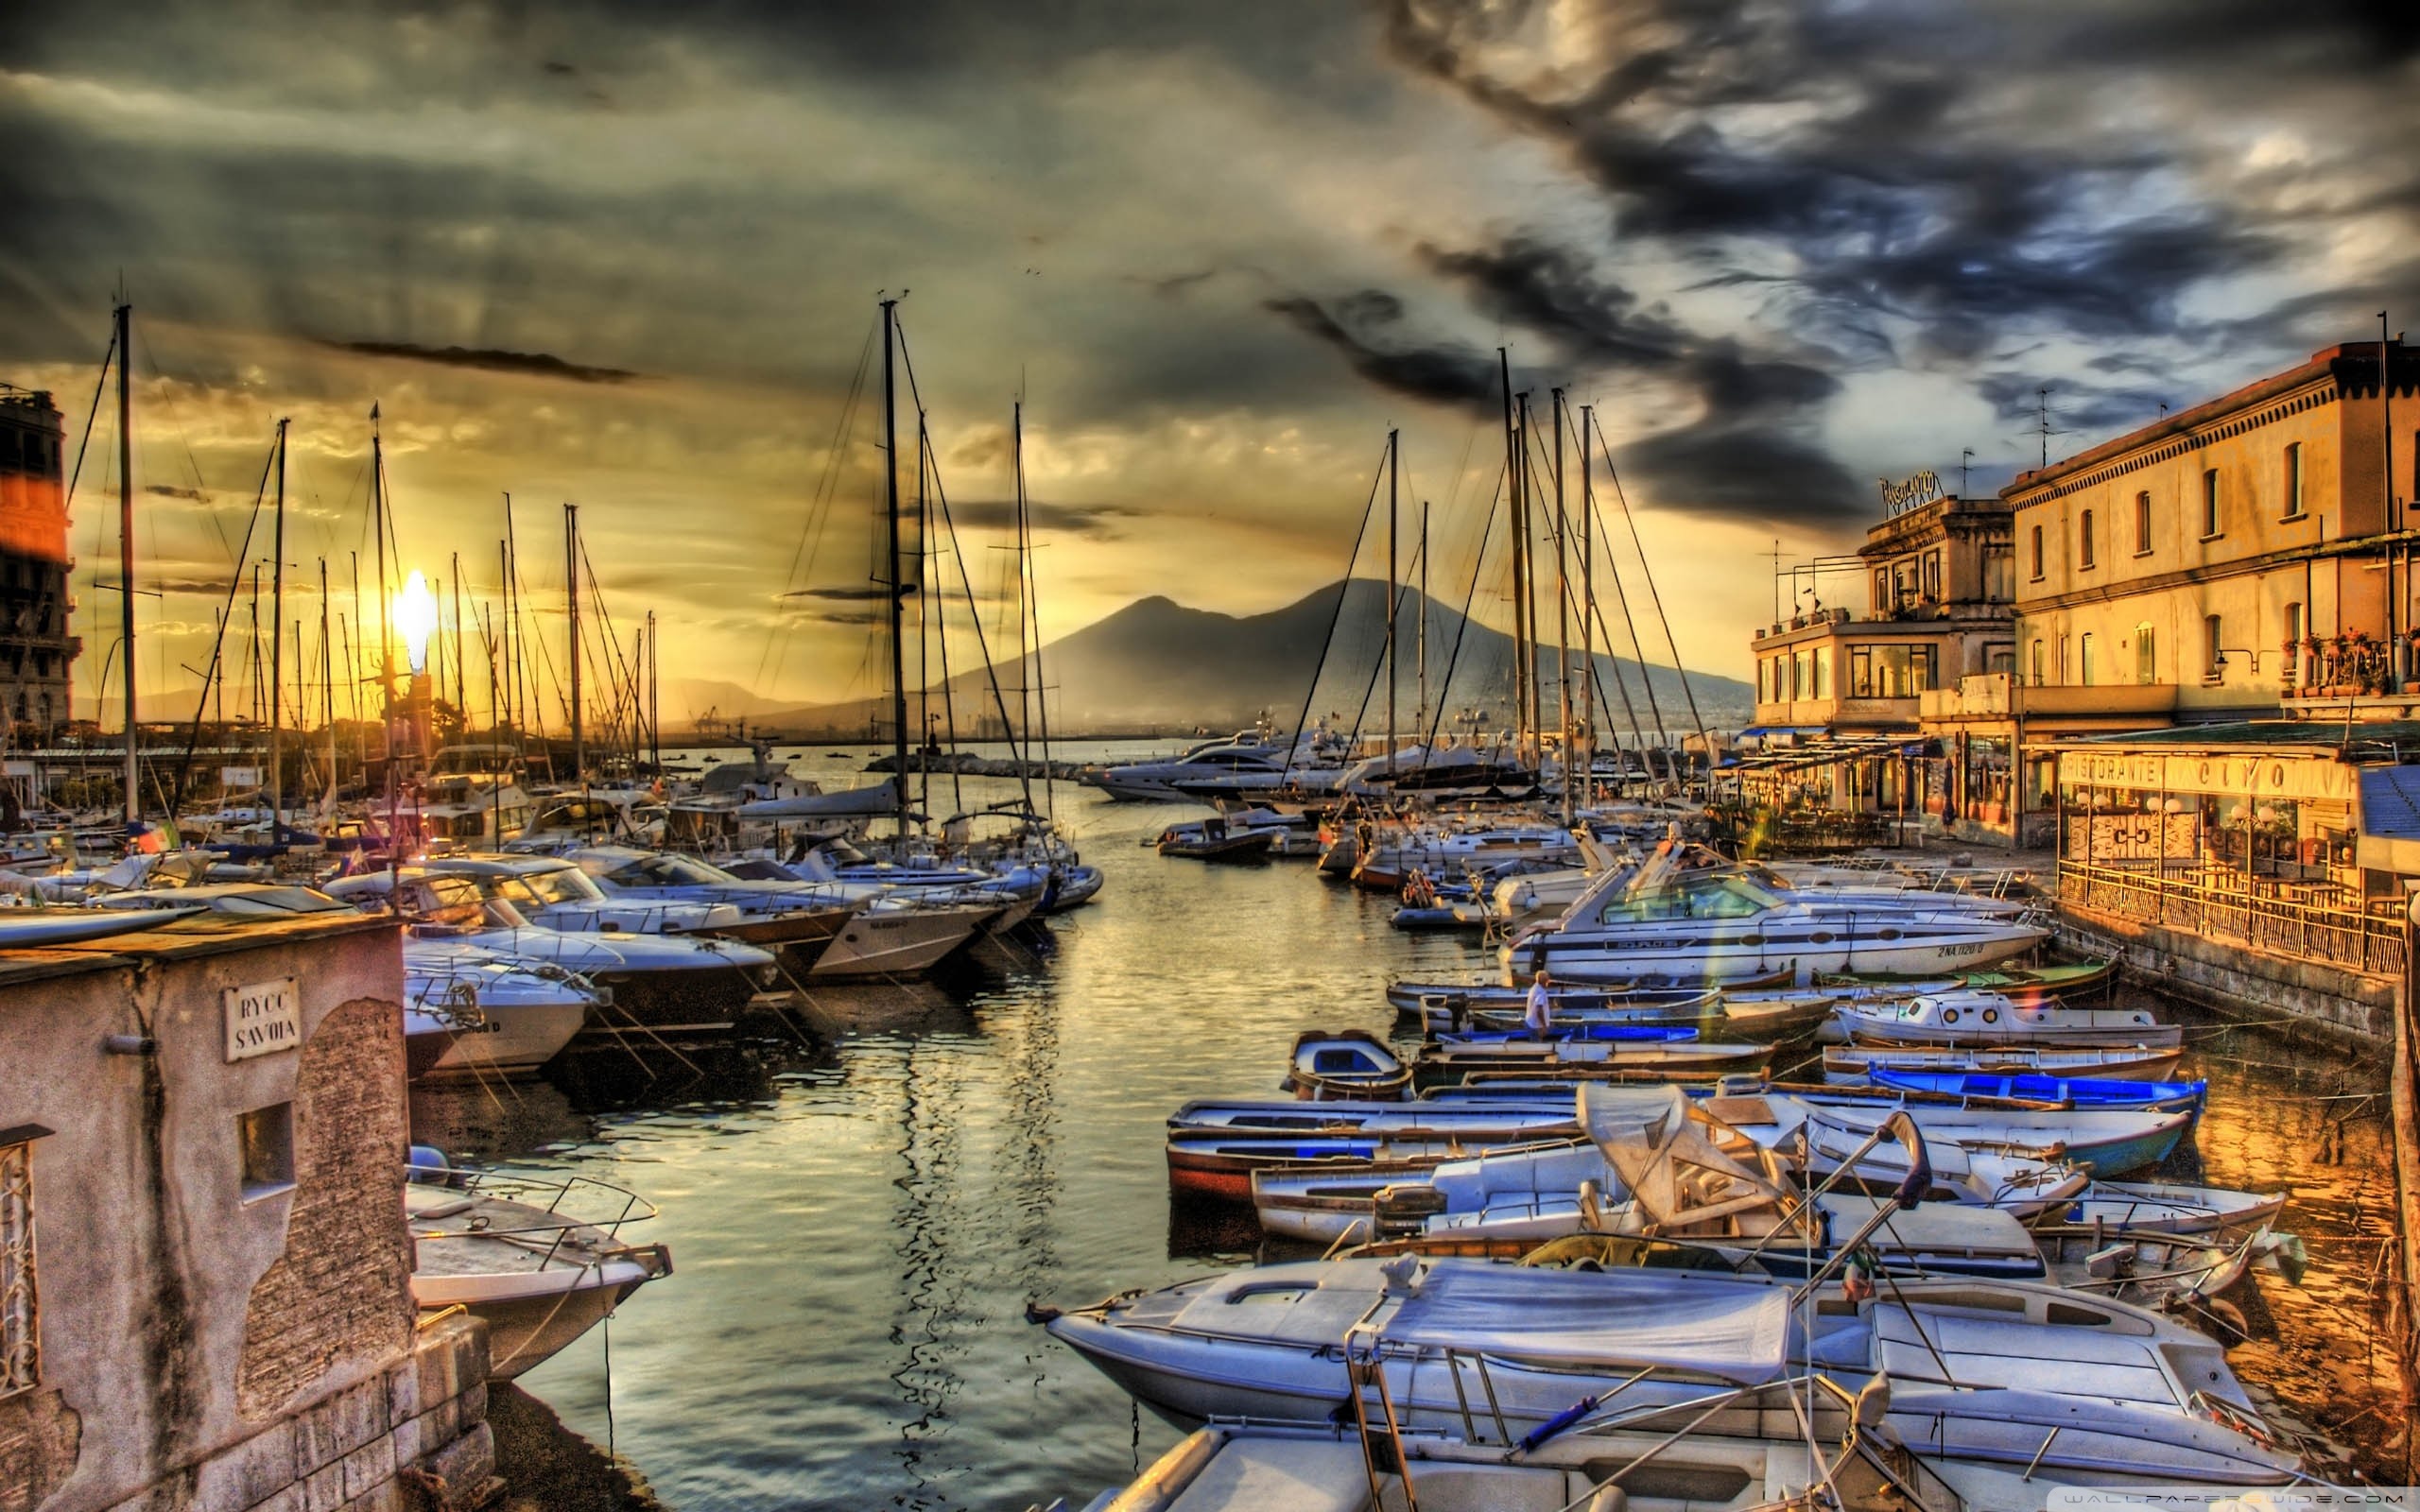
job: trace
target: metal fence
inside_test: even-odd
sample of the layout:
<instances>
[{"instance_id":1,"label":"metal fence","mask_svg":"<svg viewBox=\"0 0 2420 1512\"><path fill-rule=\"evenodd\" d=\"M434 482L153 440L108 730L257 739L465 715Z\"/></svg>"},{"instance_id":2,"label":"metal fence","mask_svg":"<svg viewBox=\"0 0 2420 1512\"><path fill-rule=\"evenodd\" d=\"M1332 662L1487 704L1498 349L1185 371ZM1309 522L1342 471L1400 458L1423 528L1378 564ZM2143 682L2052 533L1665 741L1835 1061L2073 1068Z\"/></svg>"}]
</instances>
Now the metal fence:
<instances>
[{"instance_id":1,"label":"metal fence","mask_svg":"<svg viewBox=\"0 0 2420 1512\"><path fill-rule=\"evenodd\" d=\"M2062 901L2090 912L2186 932L2201 937L2238 942L2289 958L2329 965L2372 976L2397 977L2406 970L2406 926L2401 917L2367 914L2339 888L2302 887L2290 894L2279 889L2247 890L2241 873L2207 868L2164 874L2062 859L2060 869Z\"/></svg>"}]
</instances>

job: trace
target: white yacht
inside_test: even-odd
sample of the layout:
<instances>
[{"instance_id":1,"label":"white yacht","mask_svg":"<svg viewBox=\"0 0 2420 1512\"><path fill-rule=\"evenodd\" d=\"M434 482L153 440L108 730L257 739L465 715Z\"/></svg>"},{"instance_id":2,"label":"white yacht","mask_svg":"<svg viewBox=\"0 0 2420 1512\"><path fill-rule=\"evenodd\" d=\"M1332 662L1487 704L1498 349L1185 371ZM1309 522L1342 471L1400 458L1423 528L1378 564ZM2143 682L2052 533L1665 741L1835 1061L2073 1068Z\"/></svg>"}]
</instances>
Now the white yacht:
<instances>
[{"instance_id":1,"label":"white yacht","mask_svg":"<svg viewBox=\"0 0 2420 1512\"><path fill-rule=\"evenodd\" d=\"M1904 900L1870 895L1846 900L1773 890L1735 868L1681 871L1668 851L1632 876L1612 872L1554 920L1522 932L1500 950L1505 970L1524 978L1543 967L1570 979L1728 981L1790 972L1805 981L1816 973L1931 976L1985 967L2024 954L2046 940L2049 932L2023 918L1996 915L1954 895L1919 893Z\"/></svg>"},{"instance_id":2,"label":"white yacht","mask_svg":"<svg viewBox=\"0 0 2420 1512\"><path fill-rule=\"evenodd\" d=\"M1185 784L1215 783L1217 790L1243 789L1244 782L1227 782L1225 779L1264 779L1270 785L1289 777L1310 782L1317 776L1333 777L1336 766L1323 751L1321 734L1309 731L1289 745L1271 741L1256 731L1243 731L1228 738L1197 745L1174 758L1086 771L1080 780L1103 790L1111 799L1131 801L1189 801L1196 796L1185 791Z\"/></svg>"}]
</instances>

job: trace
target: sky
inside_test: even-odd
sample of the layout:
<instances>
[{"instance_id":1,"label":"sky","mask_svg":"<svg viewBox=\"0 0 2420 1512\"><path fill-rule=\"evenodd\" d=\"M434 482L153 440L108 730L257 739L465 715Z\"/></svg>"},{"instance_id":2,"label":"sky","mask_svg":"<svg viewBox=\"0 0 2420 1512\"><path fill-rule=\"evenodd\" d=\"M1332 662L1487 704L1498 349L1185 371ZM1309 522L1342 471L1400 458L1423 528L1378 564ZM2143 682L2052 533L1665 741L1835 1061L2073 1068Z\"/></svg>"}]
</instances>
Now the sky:
<instances>
[{"instance_id":1,"label":"sky","mask_svg":"<svg viewBox=\"0 0 2420 1512\"><path fill-rule=\"evenodd\" d=\"M12 6L0 20L0 380L57 393L73 454L84 436L116 288L133 303L143 685L190 683L224 609L244 627L270 527L256 510L276 420L289 419L286 613L318 661L320 562L351 635L353 568L372 575L366 462L377 405L401 561L464 589L475 665L477 606L494 598L509 492L535 638L559 637L566 500L620 644L653 610L669 721L737 688L774 703L838 701L878 690L879 297L900 297L902 458L920 404L955 532L927 571L979 604L994 646L1009 632L1011 405L1021 398L1043 634L1054 638L1149 593L1236 613L1271 610L1384 557L1358 537L1390 428L1399 428L1407 533L1426 500L1436 594L1505 622L1498 347L1542 413L1555 386L1597 415L1603 537L1634 593L1642 548L1689 666L1742 676L1749 630L1773 615L1772 561L1850 547L1879 512L1876 481L1927 470L1996 490L2048 441L2055 456L2376 330L2420 298L2420 10L2341 0L1257 0L464 4ZM113 419L104 405L74 503L86 695L115 637Z\"/></svg>"}]
</instances>

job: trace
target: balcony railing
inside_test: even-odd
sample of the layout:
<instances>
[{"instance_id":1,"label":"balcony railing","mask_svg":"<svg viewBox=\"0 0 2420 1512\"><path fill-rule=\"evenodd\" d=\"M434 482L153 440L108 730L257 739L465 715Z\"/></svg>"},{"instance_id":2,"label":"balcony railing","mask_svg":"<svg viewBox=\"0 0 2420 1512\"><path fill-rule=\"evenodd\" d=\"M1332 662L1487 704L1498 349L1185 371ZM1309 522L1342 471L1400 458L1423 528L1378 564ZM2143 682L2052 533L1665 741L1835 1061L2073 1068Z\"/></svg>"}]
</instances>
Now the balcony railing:
<instances>
[{"instance_id":1,"label":"balcony railing","mask_svg":"<svg viewBox=\"0 0 2420 1512\"><path fill-rule=\"evenodd\" d=\"M2394 677L2392 644L2372 639L2364 632L2350 635L2309 639L2284 649L2280 679L2286 697L2338 697L2392 692Z\"/></svg>"},{"instance_id":2,"label":"balcony railing","mask_svg":"<svg viewBox=\"0 0 2420 1512\"><path fill-rule=\"evenodd\" d=\"M2205 938L2233 941L2292 959L2322 963L2371 976L2399 977L2406 968L2405 924L2400 917L2369 914L2355 906L2342 889L2331 885L2247 889L2241 873L2212 867L2168 874L2065 860L2060 863L2061 900L2089 912L2177 930Z\"/></svg>"}]
</instances>

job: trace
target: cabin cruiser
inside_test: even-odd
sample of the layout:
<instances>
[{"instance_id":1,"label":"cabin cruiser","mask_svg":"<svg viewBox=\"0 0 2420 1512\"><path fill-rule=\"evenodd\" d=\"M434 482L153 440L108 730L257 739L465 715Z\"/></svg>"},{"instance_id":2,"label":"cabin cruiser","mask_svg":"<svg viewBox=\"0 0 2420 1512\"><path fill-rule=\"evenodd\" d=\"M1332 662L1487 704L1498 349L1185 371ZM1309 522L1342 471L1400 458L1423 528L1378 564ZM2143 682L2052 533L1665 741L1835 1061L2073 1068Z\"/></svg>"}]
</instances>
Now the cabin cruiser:
<instances>
[{"instance_id":1,"label":"cabin cruiser","mask_svg":"<svg viewBox=\"0 0 2420 1512\"><path fill-rule=\"evenodd\" d=\"M582 1176L561 1180L449 1167L437 1151L415 1145L402 1197L413 1247L412 1294L424 1314L459 1306L487 1324L490 1380L510 1380L545 1361L610 1314L638 1287L672 1273L671 1253L663 1244L632 1245L623 1230L656 1215L656 1208L625 1190Z\"/></svg>"},{"instance_id":2,"label":"cabin cruiser","mask_svg":"<svg viewBox=\"0 0 2420 1512\"><path fill-rule=\"evenodd\" d=\"M572 972L514 959L458 940L408 936L402 942L406 1010L446 1014L469 1022L422 1074L437 1077L534 1074L578 1035L600 1003L599 994Z\"/></svg>"},{"instance_id":3,"label":"cabin cruiser","mask_svg":"<svg viewBox=\"0 0 2420 1512\"><path fill-rule=\"evenodd\" d=\"M1028 919L1041 905L1052 881L1047 865L1013 864L995 871L974 866L960 866L913 849L913 844L892 846L892 857L872 855L844 840L835 839L811 848L791 869L813 881L827 881L873 889L927 903L981 905L996 911L984 926L991 934L1001 934Z\"/></svg>"},{"instance_id":4,"label":"cabin cruiser","mask_svg":"<svg viewBox=\"0 0 2420 1512\"><path fill-rule=\"evenodd\" d=\"M736 909L740 919L713 932L783 954L797 972L823 981L921 973L970 943L1000 910L995 904L925 904L922 899L893 899L878 885L804 881L791 876L742 877L692 857L614 847L591 847L566 856L609 896L615 899L682 901Z\"/></svg>"},{"instance_id":5,"label":"cabin cruiser","mask_svg":"<svg viewBox=\"0 0 2420 1512\"><path fill-rule=\"evenodd\" d=\"M2183 1026L2158 1022L2148 1009L2137 1006L2079 1007L2055 1001L2021 1002L1997 991L1962 990L1914 996L1896 1003L1849 1002L1834 1009L1841 1029L1856 1042L1874 1045L1951 1048L2021 1046L2170 1049L2182 1046Z\"/></svg>"},{"instance_id":6,"label":"cabin cruiser","mask_svg":"<svg viewBox=\"0 0 2420 1512\"><path fill-rule=\"evenodd\" d=\"M1322 775L1332 776L1336 770L1323 731L1308 731L1290 744L1280 744L1254 730L1198 745L1173 758L1086 770L1079 780L1100 789L1114 799L1129 801L1201 801L1205 794L1238 795L1258 786L1308 785Z\"/></svg>"},{"instance_id":7,"label":"cabin cruiser","mask_svg":"<svg viewBox=\"0 0 2420 1512\"><path fill-rule=\"evenodd\" d=\"M758 993L781 986L781 971L773 954L742 943L704 936L607 929L596 912L562 910L566 928L534 924L517 904L529 895L509 872L439 872L416 866L332 881L328 893L367 912L391 909L412 921L415 937L446 939L482 948L512 961L572 972L606 991L582 1028L579 1039L623 1038L642 1040L725 1033L749 1010Z\"/></svg>"},{"instance_id":8,"label":"cabin cruiser","mask_svg":"<svg viewBox=\"0 0 2420 1512\"><path fill-rule=\"evenodd\" d=\"M2024 919L1994 917L1950 895L1920 894L1921 902L1841 901L1775 892L1732 868L1681 869L1668 845L1634 874L1613 871L1554 920L1524 931L1500 949L1504 970L1524 976L1548 967L1555 975L1589 980L1668 979L1722 981L1789 972L1804 982L1818 973L1928 976L1986 966L2027 954L2048 938L2048 931Z\"/></svg>"}]
</instances>

